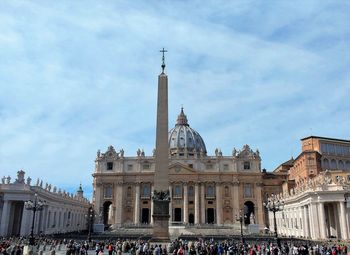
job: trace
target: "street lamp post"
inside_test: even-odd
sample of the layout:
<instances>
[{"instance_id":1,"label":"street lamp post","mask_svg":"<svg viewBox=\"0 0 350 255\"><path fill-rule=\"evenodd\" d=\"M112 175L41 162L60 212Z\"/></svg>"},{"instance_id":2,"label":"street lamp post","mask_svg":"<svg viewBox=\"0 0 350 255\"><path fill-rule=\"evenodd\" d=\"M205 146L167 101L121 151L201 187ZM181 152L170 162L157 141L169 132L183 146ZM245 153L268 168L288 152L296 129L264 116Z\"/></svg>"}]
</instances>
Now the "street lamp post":
<instances>
[{"instance_id":1,"label":"street lamp post","mask_svg":"<svg viewBox=\"0 0 350 255\"><path fill-rule=\"evenodd\" d=\"M90 207L88 211L88 214L84 216L88 219L88 238L87 238L90 243L91 241L91 229L93 221L93 220L95 216L93 208Z\"/></svg>"},{"instance_id":2,"label":"street lamp post","mask_svg":"<svg viewBox=\"0 0 350 255\"><path fill-rule=\"evenodd\" d=\"M277 226L276 216L276 212L281 211L283 210L284 206L284 201L279 199L279 198L272 193L271 195L264 204L264 205L267 209L269 211L273 212L274 222L274 226L275 238L278 248L281 249L281 245L280 240L278 237Z\"/></svg>"},{"instance_id":3,"label":"street lamp post","mask_svg":"<svg viewBox=\"0 0 350 255\"><path fill-rule=\"evenodd\" d=\"M244 210L240 210L239 215L236 215L236 221L239 221L240 223L241 239L242 249L242 253L243 255L245 244L245 242L243 234L243 223L246 217L246 216L243 211Z\"/></svg>"},{"instance_id":4,"label":"street lamp post","mask_svg":"<svg viewBox=\"0 0 350 255\"><path fill-rule=\"evenodd\" d=\"M32 223L30 236L29 241L29 245L33 245L35 244L34 231L35 218L36 214L37 211L41 211L45 205L45 202L38 200L38 196L35 192L34 198L34 202L30 200L25 202L25 209L34 211L33 212Z\"/></svg>"}]
</instances>

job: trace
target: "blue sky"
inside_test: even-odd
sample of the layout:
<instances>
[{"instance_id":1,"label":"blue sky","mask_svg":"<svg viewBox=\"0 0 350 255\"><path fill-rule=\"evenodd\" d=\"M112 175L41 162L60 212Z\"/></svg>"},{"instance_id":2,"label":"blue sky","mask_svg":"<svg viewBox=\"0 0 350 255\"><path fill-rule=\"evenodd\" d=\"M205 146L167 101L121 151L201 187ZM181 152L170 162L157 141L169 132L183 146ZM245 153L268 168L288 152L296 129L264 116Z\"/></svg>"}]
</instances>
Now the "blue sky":
<instances>
[{"instance_id":1,"label":"blue sky","mask_svg":"<svg viewBox=\"0 0 350 255\"><path fill-rule=\"evenodd\" d=\"M35 181L38 177L56 186L75 192L81 180L87 195L91 195L94 160L98 149L105 150L111 144L118 150L123 148L126 155L135 155L138 148L144 149L147 156L151 154L155 143L155 125L157 76L160 72L161 56L159 51L163 46L168 50L166 61L169 78L169 127L173 126L182 103L191 126L201 134L211 155L218 146L225 155L230 155L233 147L240 148L245 144L260 150L264 168L272 170L279 164L300 152L300 138L311 135L350 139L350 75L350 1L315 1L309 0L281 1L26 1L0 1L0 175L13 175L22 167Z\"/></svg>"}]
</instances>

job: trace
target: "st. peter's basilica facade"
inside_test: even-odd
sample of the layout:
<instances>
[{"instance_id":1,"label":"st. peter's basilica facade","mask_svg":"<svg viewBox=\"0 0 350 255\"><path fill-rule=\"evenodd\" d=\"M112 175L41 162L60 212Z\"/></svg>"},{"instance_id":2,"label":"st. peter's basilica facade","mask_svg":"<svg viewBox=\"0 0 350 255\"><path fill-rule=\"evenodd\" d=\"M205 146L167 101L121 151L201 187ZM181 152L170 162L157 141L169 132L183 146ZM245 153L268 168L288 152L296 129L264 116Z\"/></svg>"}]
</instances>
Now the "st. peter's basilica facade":
<instances>
[{"instance_id":1,"label":"st. peter's basilica facade","mask_svg":"<svg viewBox=\"0 0 350 255\"><path fill-rule=\"evenodd\" d=\"M234 148L230 156L223 155L219 149L215 149L215 155L208 155L204 141L198 132L191 128L182 108L174 127L168 133L169 151L169 187L171 199L169 211L170 215L169 226L207 226L214 225L218 227L232 226L237 223L236 216L243 210L245 217L245 224L258 224L261 230L265 226L267 214L263 206L264 199L268 194L281 192L281 183L286 179L286 173L269 173L261 169L261 158L258 150L253 151L247 144L238 150ZM104 153L98 152L95 162L93 203L96 211L103 223L115 227L128 227L148 225L152 225L153 203L151 198L153 189L155 160L154 155L149 156L139 149L134 157L125 157L123 149L116 151L112 145Z\"/></svg>"}]
</instances>

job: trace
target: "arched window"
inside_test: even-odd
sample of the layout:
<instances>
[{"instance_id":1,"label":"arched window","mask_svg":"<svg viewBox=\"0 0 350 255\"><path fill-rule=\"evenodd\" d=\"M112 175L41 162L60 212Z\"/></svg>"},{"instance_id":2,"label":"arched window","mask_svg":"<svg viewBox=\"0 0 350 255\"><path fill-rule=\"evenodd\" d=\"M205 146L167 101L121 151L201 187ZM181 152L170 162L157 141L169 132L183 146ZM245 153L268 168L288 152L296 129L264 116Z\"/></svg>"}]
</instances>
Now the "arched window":
<instances>
[{"instance_id":1,"label":"arched window","mask_svg":"<svg viewBox=\"0 0 350 255\"><path fill-rule=\"evenodd\" d=\"M245 161L244 164L244 170L249 170L251 168L250 163L249 161Z\"/></svg>"},{"instance_id":2,"label":"arched window","mask_svg":"<svg viewBox=\"0 0 350 255\"><path fill-rule=\"evenodd\" d=\"M190 196L190 197L194 195L194 190L193 186L189 186L188 191L188 196Z\"/></svg>"},{"instance_id":3,"label":"arched window","mask_svg":"<svg viewBox=\"0 0 350 255\"><path fill-rule=\"evenodd\" d=\"M345 169L348 170L350 170L350 161L346 161L345 165Z\"/></svg>"},{"instance_id":4,"label":"arched window","mask_svg":"<svg viewBox=\"0 0 350 255\"><path fill-rule=\"evenodd\" d=\"M337 168L337 164L335 159L332 159L330 163L330 169L336 169Z\"/></svg>"},{"instance_id":5,"label":"arched window","mask_svg":"<svg viewBox=\"0 0 350 255\"><path fill-rule=\"evenodd\" d=\"M147 185L143 185L142 191L142 195L143 197L147 197L150 196L150 189L149 185L145 184Z\"/></svg>"},{"instance_id":6,"label":"arched window","mask_svg":"<svg viewBox=\"0 0 350 255\"><path fill-rule=\"evenodd\" d=\"M214 196L214 190L213 186L209 185L207 188L207 195L210 196Z\"/></svg>"},{"instance_id":7,"label":"arched window","mask_svg":"<svg viewBox=\"0 0 350 255\"><path fill-rule=\"evenodd\" d=\"M174 196L177 197L181 197L181 192L182 194L181 190L181 186L180 185L176 185L174 188Z\"/></svg>"},{"instance_id":8,"label":"arched window","mask_svg":"<svg viewBox=\"0 0 350 255\"><path fill-rule=\"evenodd\" d=\"M323 169L329 169L330 168L329 161L329 160L325 158L323 161Z\"/></svg>"}]
</instances>

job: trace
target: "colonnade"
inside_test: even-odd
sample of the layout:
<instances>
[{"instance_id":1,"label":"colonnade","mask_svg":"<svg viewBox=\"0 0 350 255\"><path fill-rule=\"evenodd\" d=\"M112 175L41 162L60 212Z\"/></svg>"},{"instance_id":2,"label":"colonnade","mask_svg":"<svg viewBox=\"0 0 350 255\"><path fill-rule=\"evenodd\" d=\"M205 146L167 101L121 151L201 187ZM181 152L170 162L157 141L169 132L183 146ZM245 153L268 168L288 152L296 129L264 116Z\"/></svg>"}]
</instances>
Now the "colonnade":
<instances>
[{"instance_id":1,"label":"colonnade","mask_svg":"<svg viewBox=\"0 0 350 255\"><path fill-rule=\"evenodd\" d=\"M87 226L87 219L85 218L88 208L88 204L82 204L66 203L47 202L41 211L36 211L34 226L34 234L47 234L71 232L85 230ZM32 225L33 215L33 211L25 209L24 202L26 201L16 200L4 199L2 203L2 208L0 216L0 236L7 236L18 235L25 236L30 234Z\"/></svg>"},{"instance_id":2,"label":"colonnade","mask_svg":"<svg viewBox=\"0 0 350 255\"><path fill-rule=\"evenodd\" d=\"M196 224L213 224L220 225L236 223L236 216L244 206L244 202L251 201L254 206L255 223L259 224L263 226L263 219L264 213L262 205L262 188L260 184L252 185L252 193L251 197L243 197L241 184L237 182L171 182L169 186L171 201L169 205L169 209L170 215L169 224ZM100 205L97 209L99 214L106 213L107 209L102 205L107 201L111 201L114 223L117 226L123 226L126 222L129 224L139 225L145 223L143 213L148 214L146 223L153 224L153 202L151 198L153 187L153 183L146 183L149 187L150 194L143 194L143 186L145 183L127 183L118 182L113 185L113 196L107 199L103 195L103 184L98 186L95 192L95 203ZM213 188L213 194L208 194L208 184ZM133 187L131 196L127 195L127 190Z\"/></svg>"},{"instance_id":3,"label":"colonnade","mask_svg":"<svg viewBox=\"0 0 350 255\"><path fill-rule=\"evenodd\" d=\"M291 236L315 239L321 239L336 238L346 240L350 238L349 233L349 212L346 207L344 200L338 201L314 201L311 200L298 204L299 203L287 204L283 210L276 213L277 225L278 233L285 236ZM271 229L274 232L273 216L271 211L269 217Z\"/></svg>"}]
</instances>

